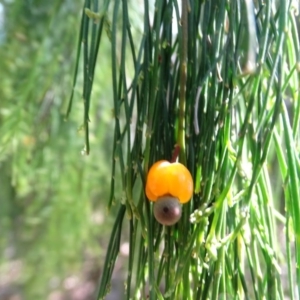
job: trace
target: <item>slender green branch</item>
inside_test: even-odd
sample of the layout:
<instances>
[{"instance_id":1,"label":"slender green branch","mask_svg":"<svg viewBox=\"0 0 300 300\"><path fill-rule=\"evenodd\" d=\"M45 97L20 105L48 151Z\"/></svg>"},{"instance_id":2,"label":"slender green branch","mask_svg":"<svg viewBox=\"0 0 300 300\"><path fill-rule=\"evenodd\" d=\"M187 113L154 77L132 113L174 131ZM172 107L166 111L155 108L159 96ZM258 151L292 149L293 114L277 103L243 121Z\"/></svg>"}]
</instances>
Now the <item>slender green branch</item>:
<instances>
[{"instance_id":1,"label":"slender green branch","mask_svg":"<svg viewBox=\"0 0 300 300\"><path fill-rule=\"evenodd\" d=\"M185 151L186 151L185 144L185 124L186 112L185 114L186 106L186 93L187 71L187 57L188 35L188 0L182 0L182 10L181 23L180 52L180 69L179 102L179 121L177 143L180 148L179 160L184 164L186 164L186 160Z\"/></svg>"}]
</instances>

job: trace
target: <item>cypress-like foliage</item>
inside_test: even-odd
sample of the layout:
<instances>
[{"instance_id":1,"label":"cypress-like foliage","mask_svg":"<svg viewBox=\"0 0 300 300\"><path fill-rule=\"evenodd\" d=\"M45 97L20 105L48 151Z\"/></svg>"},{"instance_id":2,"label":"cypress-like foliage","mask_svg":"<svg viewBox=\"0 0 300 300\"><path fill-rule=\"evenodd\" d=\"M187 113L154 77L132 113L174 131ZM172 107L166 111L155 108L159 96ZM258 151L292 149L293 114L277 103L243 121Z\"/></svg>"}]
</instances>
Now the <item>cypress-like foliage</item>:
<instances>
[{"instance_id":1,"label":"cypress-like foliage","mask_svg":"<svg viewBox=\"0 0 300 300\"><path fill-rule=\"evenodd\" d=\"M109 208L114 204L119 210L116 216L99 285L97 299L104 299L110 289L111 278L118 255L123 231L129 230L129 251L124 299L279 299L299 297L300 272L299 129L300 108L299 95L300 54L299 43L299 3L295 1L256 1L246 0L224 1L172 0L145 1L107 0L101 2L86 0L84 4L78 48L77 65L83 60L83 98L86 153L91 151L89 144L89 110L92 99L93 78L96 71L101 72L101 61L110 59L112 75L111 81L112 99L115 127L112 139L113 146L111 182L111 195L107 202ZM153 217L153 205L147 200L144 189L149 168L158 160L171 160L175 144L179 147L179 161L189 169L194 179L194 193L191 201L183 206L181 220L173 226L163 227ZM101 56L101 43L108 38L111 46L111 58ZM284 266L289 274L282 280ZM285 240L278 235L284 229ZM75 86L77 73L76 69L74 81Z\"/></svg>"}]
</instances>

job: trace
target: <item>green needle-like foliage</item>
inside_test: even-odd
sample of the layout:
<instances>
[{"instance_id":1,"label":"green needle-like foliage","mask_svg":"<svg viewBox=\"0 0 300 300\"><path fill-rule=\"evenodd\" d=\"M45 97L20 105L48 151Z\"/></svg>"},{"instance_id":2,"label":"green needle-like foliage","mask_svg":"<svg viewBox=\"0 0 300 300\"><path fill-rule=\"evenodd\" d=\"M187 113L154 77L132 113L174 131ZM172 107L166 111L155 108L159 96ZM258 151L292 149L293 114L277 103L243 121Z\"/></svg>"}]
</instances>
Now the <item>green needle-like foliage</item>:
<instances>
[{"instance_id":1,"label":"green needle-like foliage","mask_svg":"<svg viewBox=\"0 0 300 300\"><path fill-rule=\"evenodd\" d=\"M104 299L109 292L112 275L119 251L123 231L129 230L129 251L124 299L286 299L298 299L300 283L300 223L299 178L300 174L299 139L300 98L299 87L300 66L298 1L259 1L243 0L229 1L165 0L136 2L116 0L94 1L86 0L83 8L76 66L83 60L83 84L84 124L86 144L86 153L90 153L89 138L89 111L95 72L101 72L101 62L110 58L112 75L111 82L112 98L115 127L112 137L113 150L112 155L111 193L107 203L109 209L114 203L119 209L112 231L96 299ZM154 219L152 205L146 198L144 190L148 171L152 164L160 159L171 160L175 143L180 147L179 159L190 171L194 179L194 194L192 200L183 206L183 214L180 222L171 227L163 227ZM111 58L101 56L101 44L109 39L111 47ZM72 111L72 95L68 112ZM78 72L76 67L74 83Z\"/></svg>"}]
</instances>

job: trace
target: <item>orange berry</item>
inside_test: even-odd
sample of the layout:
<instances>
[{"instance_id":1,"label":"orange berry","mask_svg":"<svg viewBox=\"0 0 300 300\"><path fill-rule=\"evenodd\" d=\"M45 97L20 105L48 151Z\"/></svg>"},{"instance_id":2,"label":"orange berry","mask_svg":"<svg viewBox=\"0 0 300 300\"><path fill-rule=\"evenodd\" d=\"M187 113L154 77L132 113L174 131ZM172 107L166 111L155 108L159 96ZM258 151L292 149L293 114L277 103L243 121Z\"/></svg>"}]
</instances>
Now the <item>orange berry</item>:
<instances>
[{"instance_id":1,"label":"orange berry","mask_svg":"<svg viewBox=\"0 0 300 300\"><path fill-rule=\"evenodd\" d=\"M145 191L148 199L151 201L155 201L159 198L163 196L170 195L178 199L180 203L184 203L188 202L191 198L193 193L193 180L191 175L189 171L185 166L178 162L172 163L163 160L155 163L150 169L147 178L146 187Z\"/></svg>"}]
</instances>

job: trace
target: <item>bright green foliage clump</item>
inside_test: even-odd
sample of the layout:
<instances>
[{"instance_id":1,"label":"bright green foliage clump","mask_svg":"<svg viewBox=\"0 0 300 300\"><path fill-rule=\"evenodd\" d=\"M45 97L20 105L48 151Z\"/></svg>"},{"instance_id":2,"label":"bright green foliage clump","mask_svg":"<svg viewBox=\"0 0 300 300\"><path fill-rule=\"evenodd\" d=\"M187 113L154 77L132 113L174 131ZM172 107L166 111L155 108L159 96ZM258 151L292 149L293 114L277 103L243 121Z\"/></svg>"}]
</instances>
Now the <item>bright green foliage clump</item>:
<instances>
[{"instance_id":1,"label":"bright green foliage clump","mask_svg":"<svg viewBox=\"0 0 300 300\"><path fill-rule=\"evenodd\" d=\"M147 1L136 3L106 0L99 8L96 1L85 1L80 39L83 43L84 82L83 86L86 147L89 152L88 114L96 62L104 61L101 52L101 41L109 39L111 46L112 85L115 122L110 205L115 202L120 208L113 229L97 298L102 299L109 292L111 277L118 254L123 230L129 226L129 252L125 299L217 299L225 295L230 299L261 299L266 295L271 299L284 299L286 293L293 300L300 282L300 270L294 267L300 263L299 144L299 35L296 16L299 4L291 1L218 1ZM163 228L153 217L152 206L145 196L144 189L148 168L159 159L171 159L173 148L176 143L180 146L179 160L187 166L194 178L195 189L192 201L184 206L181 221L171 228ZM115 198L116 182L122 183L123 198ZM283 268L287 267L288 276L283 280ZM116 170L120 170L121 176L116 176ZM140 9L140 22L136 21ZM96 23L92 15L98 16Z\"/></svg>"}]
</instances>

